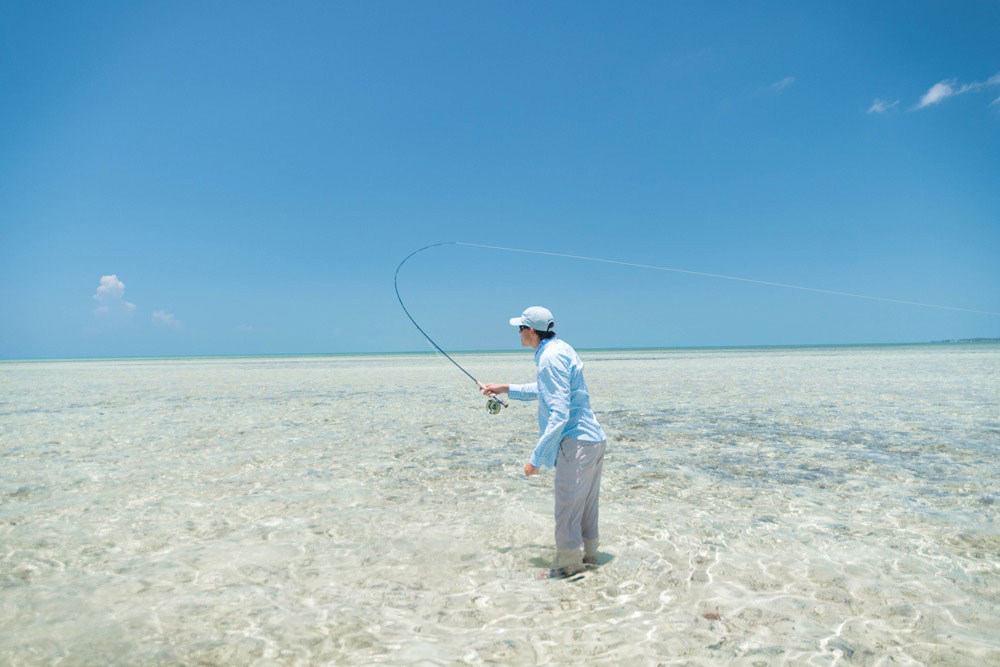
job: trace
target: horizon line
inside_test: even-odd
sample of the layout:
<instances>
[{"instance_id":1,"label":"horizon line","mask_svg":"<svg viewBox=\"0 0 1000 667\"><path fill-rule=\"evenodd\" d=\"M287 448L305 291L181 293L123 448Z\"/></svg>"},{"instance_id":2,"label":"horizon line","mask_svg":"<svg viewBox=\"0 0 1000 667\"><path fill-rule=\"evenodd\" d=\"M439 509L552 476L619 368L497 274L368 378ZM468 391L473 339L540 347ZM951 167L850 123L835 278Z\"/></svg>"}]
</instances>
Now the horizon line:
<instances>
[{"instance_id":1,"label":"horizon line","mask_svg":"<svg viewBox=\"0 0 1000 667\"><path fill-rule=\"evenodd\" d=\"M0 357L0 362L63 361L163 360L178 359L226 359L279 357L290 358L299 357L396 356L431 355L438 356L442 353L435 350L403 351L312 352L244 353L223 353L159 355L95 356L67 357ZM575 348L582 352L682 350L772 349L804 348L883 347L894 347L969 344L1000 344L1000 338L976 337L972 338L909 342L813 343L700 345L659 346L591 347ZM511 354L522 353L521 349L470 349L450 351L450 354L472 355L477 354Z\"/></svg>"}]
</instances>

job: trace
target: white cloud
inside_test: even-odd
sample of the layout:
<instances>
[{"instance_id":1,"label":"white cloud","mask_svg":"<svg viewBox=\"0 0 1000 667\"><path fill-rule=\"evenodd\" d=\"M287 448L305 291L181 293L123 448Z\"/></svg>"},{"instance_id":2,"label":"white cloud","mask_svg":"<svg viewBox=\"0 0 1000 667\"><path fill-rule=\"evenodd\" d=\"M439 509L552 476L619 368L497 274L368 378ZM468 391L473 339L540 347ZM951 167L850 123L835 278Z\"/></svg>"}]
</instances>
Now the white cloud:
<instances>
[{"instance_id":1,"label":"white cloud","mask_svg":"<svg viewBox=\"0 0 1000 667\"><path fill-rule=\"evenodd\" d=\"M99 285L93 297L99 304L95 311L99 314L132 314L135 310L135 305L123 299L125 285L116 274L101 276Z\"/></svg>"},{"instance_id":2,"label":"white cloud","mask_svg":"<svg viewBox=\"0 0 1000 667\"><path fill-rule=\"evenodd\" d=\"M955 80L944 80L933 85L922 97L915 108L923 108L938 103L947 98L955 95Z\"/></svg>"},{"instance_id":3,"label":"white cloud","mask_svg":"<svg viewBox=\"0 0 1000 667\"><path fill-rule=\"evenodd\" d=\"M777 92L780 92L795 82L795 76L787 76L786 77L769 85L769 88Z\"/></svg>"},{"instance_id":4,"label":"white cloud","mask_svg":"<svg viewBox=\"0 0 1000 667\"><path fill-rule=\"evenodd\" d=\"M1000 71L986 80L959 85L956 79L943 80L933 85L922 97L914 109L921 109L941 102L949 98L971 92L975 92L990 86L1000 85Z\"/></svg>"},{"instance_id":5,"label":"white cloud","mask_svg":"<svg viewBox=\"0 0 1000 667\"><path fill-rule=\"evenodd\" d=\"M254 331L254 326L247 324L240 324L235 327L235 331L242 334L245 333L250 333Z\"/></svg>"},{"instance_id":6,"label":"white cloud","mask_svg":"<svg viewBox=\"0 0 1000 667\"><path fill-rule=\"evenodd\" d=\"M868 109L868 113L884 113L899 105L899 100L890 101L879 98L876 98Z\"/></svg>"},{"instance_id":7,"label":"white cloud","mask_svg":"<svg viewBox=\"0 0 1000 667\"><path fill-rule=\"evenodd\" d=\"M176 319L174 315L163 310L155 310L152 314L153 321L172 329L179 330L181 329L181 323Z\"/></svg>"}]
</instances>

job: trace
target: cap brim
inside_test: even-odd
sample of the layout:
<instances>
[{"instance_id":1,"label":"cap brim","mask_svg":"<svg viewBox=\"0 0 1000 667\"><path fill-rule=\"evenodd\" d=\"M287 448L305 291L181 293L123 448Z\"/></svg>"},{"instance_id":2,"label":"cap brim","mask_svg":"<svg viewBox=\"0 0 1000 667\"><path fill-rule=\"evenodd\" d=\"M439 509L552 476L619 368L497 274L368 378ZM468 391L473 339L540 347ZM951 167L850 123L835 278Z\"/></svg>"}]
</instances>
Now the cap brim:
<instances>
[{"instance_id":1,"label":"cap brim","mask_svg":"<svg viewBox=\"0 0 1000 667\"><path fill-rule=\"evenodd\" d=\"M509 320L510 325L515 326L520 326L524 323L522 317L514 317Z\"/></svg>"}]
</instances>

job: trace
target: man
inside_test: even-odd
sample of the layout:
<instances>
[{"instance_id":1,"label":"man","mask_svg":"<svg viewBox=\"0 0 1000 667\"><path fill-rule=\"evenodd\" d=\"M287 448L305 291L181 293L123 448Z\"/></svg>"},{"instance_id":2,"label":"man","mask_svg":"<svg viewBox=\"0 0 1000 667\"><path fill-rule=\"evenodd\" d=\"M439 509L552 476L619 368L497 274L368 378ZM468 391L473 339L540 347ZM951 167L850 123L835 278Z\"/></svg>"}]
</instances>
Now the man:
<instances>
[{"instance_id":1,"label":"man","mask_svg":"<svg viewBox=\"0 0 1000 667\"><path fill-rule=\"evenodd\" d=\"M522 346L536 349L537 381L529 384L485 384L480 388L488 396L505 393L515 400L538 400L538 421L541 435L528 463L524 467L526 477L536 474L541 466L555 467L555 537L557 552L557 567L568 575L582 569L582 563L596 564L598 541L598 500L606 437L591 408L588 390L583 375L583 363L571 345L555 337L553 316L547 308L533 306L525 310L520 317L510 318L510 324L519 327Z\"/></svg>"}]
</instances>

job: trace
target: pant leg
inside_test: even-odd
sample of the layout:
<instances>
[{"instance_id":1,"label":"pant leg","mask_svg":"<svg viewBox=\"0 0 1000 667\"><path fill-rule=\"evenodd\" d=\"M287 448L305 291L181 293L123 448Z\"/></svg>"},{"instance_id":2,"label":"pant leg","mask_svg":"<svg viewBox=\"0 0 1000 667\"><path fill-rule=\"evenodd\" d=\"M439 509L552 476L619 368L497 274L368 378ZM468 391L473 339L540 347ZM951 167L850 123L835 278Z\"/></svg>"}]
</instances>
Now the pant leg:
<instances>
[{"instance_id":1,"label":"pant leg","mask_svg":"<svg viewBox=\"0 0 1000 667\"><path fill-rule=\"evenodd\" d=\"M577 500L580 473L578 460L579 448L577 441L567 438L561 442L557 456L557 464L555 470L555 538L557 555L556 562L557 567L571 566L579 563L583 560L580 551L583 543L582 532L582 505Z\"/></svg>"},{"instance_id":2,"label":"pant leg","mask_svg":"<svg viewBox=\"0 0 1000 667\"><path fill-rule=\"evenodd\" d=\"M584 558L588 560L595 559L599 542L599 498L604 456L606 448L606 442L602 442L593 446L600 451L595 452L596 460L593 464L593 471L585 501L584 510L582 516L582 534L584 545Z\"/></svg>"},{"instance_id":3,"label":"pant leg","mask_svg":"<svg viewBox=\"0 0 1000 667\"><path fill-rule=\"evenodd\" d=\"M578 565L582 560L581 548L585 543L584 525L596 536L597 514L597 498L605 443L583 442L568 438L560 444L555 479L555 535L558 566ZM589 509L592 516L584 518Z\"/></svg>"}]
</instances>

